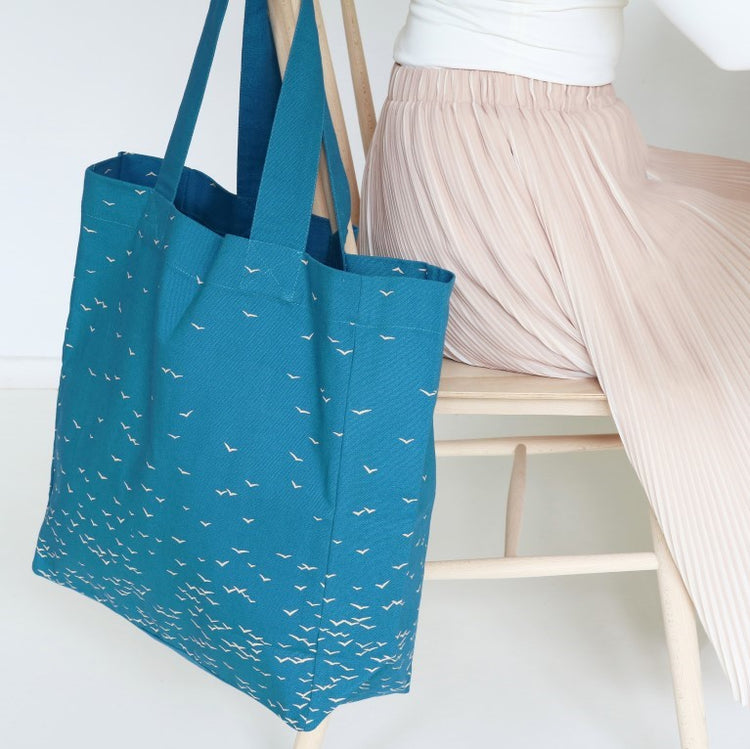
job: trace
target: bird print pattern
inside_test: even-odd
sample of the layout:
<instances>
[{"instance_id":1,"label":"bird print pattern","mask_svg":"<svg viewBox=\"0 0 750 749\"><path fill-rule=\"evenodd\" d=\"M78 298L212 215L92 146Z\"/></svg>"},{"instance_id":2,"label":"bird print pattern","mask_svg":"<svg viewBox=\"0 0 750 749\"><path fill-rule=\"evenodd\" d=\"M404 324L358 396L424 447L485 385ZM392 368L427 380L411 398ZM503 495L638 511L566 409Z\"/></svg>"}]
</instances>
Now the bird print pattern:
<instances>
[{"instance_id":1,"label":"bird print pattern","mask_svg":"<svg viewBox=\"0 0 750 749\"><path fill-rule=\"evenodd\" d=\"M311 730L338 705L383 694L408 692L436 476L433 421L453 273L427 263L348 255L346 270L331 266L329 259L338 241L326 218L312 216L307 251L300 257L284 247L247 246L252 207L197 170L185 169L173 204L153 190L161 159L123 152L86 170L79 241L62 352L48 502L32 564L35 573L98 601L221 680L245 692L297 730Z\"/></svg>"}]
</instances>

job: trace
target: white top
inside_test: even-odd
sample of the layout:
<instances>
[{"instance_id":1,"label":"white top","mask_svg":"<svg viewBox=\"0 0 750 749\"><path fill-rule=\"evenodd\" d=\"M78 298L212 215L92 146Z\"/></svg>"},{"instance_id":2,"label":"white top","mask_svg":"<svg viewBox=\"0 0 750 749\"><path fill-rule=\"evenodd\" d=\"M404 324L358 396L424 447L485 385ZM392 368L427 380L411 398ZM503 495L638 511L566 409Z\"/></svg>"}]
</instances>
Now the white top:
<instances>
[{"instance_id":1,"label":"white top","mask_svg":"<svg viewBox=\"0 0 750 749\"><path fill-rule=\"evenodd\" d=\"M394 43L393 58L398 63L412 65L497 70L549 81L579 85L603 85L613 81L623 39L623 9L629 0L410 0L407 18Z\"/></svg>"},{"instance_id":2,"label":"white top","mask_svg":"<svg viewBox=\"0 0 750 749\"><path fill-rule=\"evenodd\" d=\"M602 85L613 81L623 39L623 10L629 0L410 0L408 16L395 41L393 55L395 62L412 65L498 70L550 81L578 85ZM750 2L738 0L652 0L663 15L716 65L725 70L750 70L750 46L747 42L747 30L750 26Z\"/></svg>"}]
</instances>

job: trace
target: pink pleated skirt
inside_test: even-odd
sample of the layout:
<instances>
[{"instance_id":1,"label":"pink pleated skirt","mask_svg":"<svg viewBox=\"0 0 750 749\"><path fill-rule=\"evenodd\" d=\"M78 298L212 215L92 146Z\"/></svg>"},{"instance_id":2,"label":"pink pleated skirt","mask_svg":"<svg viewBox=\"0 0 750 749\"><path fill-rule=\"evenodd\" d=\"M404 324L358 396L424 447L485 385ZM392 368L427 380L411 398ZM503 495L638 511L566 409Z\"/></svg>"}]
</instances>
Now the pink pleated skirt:
<instances>
[{"instance_id":1,"label":"pink pleated skirt","mask_svg":"<svg viewBox=\"0 0 750 749\"><path fill-rule=\"evenodd\" d=\"M451 269L456 275L444 347L444 356L472 365L561 378L598 377L627 455L644 488L707 635L730 682L735 700L750 707L750 162L647 145L632 114L611 85L573 86L494 71L394 65L363 175L359 251L363 254L420 259Z\"/></svg>"}]
</instances>

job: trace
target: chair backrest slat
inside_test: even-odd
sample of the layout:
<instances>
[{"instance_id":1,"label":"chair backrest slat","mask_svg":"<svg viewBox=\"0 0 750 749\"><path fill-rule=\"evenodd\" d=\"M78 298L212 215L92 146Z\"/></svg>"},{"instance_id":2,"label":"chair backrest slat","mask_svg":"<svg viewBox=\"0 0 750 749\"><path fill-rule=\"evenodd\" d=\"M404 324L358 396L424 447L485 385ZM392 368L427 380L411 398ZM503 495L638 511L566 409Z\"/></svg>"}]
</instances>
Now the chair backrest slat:
<instances>
[{"instance_id":1,"label":"chair backrest slat","mask_svg":"<svg viewBox=\"0 0 750 749\"><path fill-rule=\"evenodd\" d=\"M342 13L350 64L354 92L364 152L367 154L372 139L376 124L376 117L368 72L356 9L354 0L341 0Z\"/></svg>"}]
</instances>

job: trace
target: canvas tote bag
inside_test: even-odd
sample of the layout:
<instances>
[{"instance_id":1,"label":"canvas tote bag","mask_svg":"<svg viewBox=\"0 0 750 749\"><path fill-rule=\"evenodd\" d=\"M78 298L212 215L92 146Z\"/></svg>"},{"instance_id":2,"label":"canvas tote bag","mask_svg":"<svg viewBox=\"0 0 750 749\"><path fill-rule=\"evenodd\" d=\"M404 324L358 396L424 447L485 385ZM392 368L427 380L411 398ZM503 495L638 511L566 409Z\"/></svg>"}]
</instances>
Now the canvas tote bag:
<instances>
[{"instance_id":1,"label":"canvas tote bag","mask_svg":"<svg viewBox=\"0 0 750 749\"><path fill-rule=\"evenodd\" d=\"M433 421L453 272L430 263L345 253L344 234L349 222L349 191L325 97L313 0L302 0L286 72L280 80L265 0L247 0L236 195L184 164L228 0L212 0L165 159L123 152L85 170L81 226L62 354L48 501L33 560L33 572L103 604L210 673L253 697L297 730L313 730L337 705L383 694L408 692L435 481ZM326 219L311 214L322 141L325 149L339 232Z\"/></svg>"}]
</instances>

